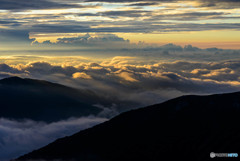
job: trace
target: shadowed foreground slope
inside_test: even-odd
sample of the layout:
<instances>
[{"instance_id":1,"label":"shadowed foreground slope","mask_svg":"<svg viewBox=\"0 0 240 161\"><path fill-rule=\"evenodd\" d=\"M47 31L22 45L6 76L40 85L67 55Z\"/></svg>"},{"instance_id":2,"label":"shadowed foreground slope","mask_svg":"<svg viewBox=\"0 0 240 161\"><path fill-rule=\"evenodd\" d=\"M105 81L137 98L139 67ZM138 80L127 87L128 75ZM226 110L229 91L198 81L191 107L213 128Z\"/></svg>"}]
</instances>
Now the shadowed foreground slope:
<instances>
[{"instance_id":1,"label":"shadowed foreground slope","mask_svg":"<svg viewBox=\"0 0 240 161\"><path fill-rule=\"evenodd\" d=\"M49 160L58 159L66 161L141 161L182 160L188 159L201 161L210 159L210 152L223 153L240 153L240 128L239 124L240 120L240 93L233 93L231 94L225 94L206 96L185 96L174 99L161 104L156 105L124 113L114 118L109 121L78 133L72 136L59 139L45 147L21 157L16 161L36 160L40 159Z\"/></svg>"},{"instance_id":2,"label":"shadowed foreground slope","mask_svg":"<svg viewBox=\"0 0 240 161\"><path fill-rule=\"evenodd\" d=\"M24 79L17 77L11 77L0 80L0 100L1 104L0 109L0 117L8 118L13 119L30 119L38 121L56 121L66 119L70 117L74 117L87 116L91 114L96 114L102 111L98 108L91 105L95 103L91 101L91 98L97 102L97 97L92 92L82 90L78 90L58 84L45 81L30 79Z\"/></svg>"}]
</instances>

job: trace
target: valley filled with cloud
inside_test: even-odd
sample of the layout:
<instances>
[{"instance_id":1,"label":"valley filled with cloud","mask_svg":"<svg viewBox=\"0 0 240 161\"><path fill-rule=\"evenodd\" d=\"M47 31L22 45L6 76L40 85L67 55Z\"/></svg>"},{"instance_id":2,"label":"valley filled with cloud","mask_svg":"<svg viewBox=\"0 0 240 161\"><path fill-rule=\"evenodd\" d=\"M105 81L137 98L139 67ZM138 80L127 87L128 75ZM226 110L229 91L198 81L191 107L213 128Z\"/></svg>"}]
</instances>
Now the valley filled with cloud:
<instances>
[{"instance_id":1,"label":"valley filled with cloud","mask_svg":"<svg viewBox=\"0 0 240 161\"><path fill-rule=\"evenodd\" d=\"M98 117L88 116L90 117L76 118L70 118L67 120L63 120L58 122L54 122L49 124L42 122L38 122L30 120L24 120L20 121L1 118L0 121L0 151L1 149L0 160L3 161L8 161L9 159L13 159L19 156L46 145L53 141L54 141L58 138L64 137L75 133L79 131L84 129L89 128L95 125L103 122L108 119Z\"/></svg>"}]
</instances>

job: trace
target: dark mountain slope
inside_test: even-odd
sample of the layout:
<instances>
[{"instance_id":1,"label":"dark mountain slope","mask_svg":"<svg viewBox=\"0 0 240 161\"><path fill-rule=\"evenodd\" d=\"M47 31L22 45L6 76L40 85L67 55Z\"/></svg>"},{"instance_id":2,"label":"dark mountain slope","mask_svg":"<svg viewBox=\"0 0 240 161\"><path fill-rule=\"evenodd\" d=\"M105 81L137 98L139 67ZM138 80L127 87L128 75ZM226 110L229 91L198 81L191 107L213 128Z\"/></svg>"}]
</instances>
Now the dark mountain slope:
<instances>
[{"instance_id":1,"label":"dark mountain slope","mask_svg":"<svg viewBox=\"0 0 240 161\"><path fill-rule=\"evenodd\" d=\"M109 121L78 133L72 136L59 139L45 147L21 157L16 161L36 160L40 159L49 160L58 159L66 161L140 161L165 161L170 160L183 161L188 160L201 161L210 159L210 152L223 153L240 153L240 93L233 93L231 94L225 94L206 96L184 96L168 101L164 103L124 113L114 118Z\"/></svg>"},{"instance_id":2,"label":"dark mountain slope","mask_svg":"<svg viewBox=\"0 0 240 161\"><path fill-rule=\"evenodd\" d=\"M72 117L87 116L91 114L97 114L101 110L98 108L91 105L95 103L92 100L98 101L98 98L92 93L88 91L82 91L78 90L58 84L45 81L29 79L24 79L17 77L13 77L0 80L0 117L10 118L15 119L29 119L45 121L56 121Z\"/></svg>"}]
</instances>

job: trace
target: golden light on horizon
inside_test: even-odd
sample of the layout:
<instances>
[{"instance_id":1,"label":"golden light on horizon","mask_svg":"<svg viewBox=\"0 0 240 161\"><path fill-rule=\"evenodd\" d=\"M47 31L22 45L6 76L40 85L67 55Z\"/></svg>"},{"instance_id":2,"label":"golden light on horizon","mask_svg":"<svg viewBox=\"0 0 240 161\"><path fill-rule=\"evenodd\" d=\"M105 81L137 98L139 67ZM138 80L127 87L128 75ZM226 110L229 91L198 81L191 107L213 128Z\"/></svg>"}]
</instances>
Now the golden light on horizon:
<instances>
[{"instance_id":1,"label":"golden light on horizon","mask_svg":"<svg viewBox=\"0 0 240 161\"><path fill-rule=\"evenodd\" d=\"M240 31L236 31L232 30L233 31L225 30L215 30L211 31L204 31L186 32L182 32L160 33L114 33L114 34L127 40L130 40L130 43L134 43L138 44L139 42L143 42L147 44L151 44L162 45L166 44L171 43L184 46L184 45L188 45L190 44L197 47L203 48L216 47L226 49L239 49L240 43ZM63 33L61 34L36 34L29 37L32 38L36 38L37 41L41 43L49 40L53 43L57 42L59 38L74 38L83 36L87 34L88 33ZM109 34L107 33L89 33L92 37L96 37L101 34Z\"/></svg>"}]
</instances>

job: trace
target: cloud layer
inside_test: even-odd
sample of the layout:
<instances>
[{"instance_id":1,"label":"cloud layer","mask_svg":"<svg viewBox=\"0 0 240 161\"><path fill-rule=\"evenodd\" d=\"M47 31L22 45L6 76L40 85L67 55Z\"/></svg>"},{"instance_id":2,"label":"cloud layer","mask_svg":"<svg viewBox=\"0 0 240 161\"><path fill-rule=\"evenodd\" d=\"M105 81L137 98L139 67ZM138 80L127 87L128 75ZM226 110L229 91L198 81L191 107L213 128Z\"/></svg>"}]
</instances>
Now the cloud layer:
<instances>
[{"instance_id":1,"label":"cloud layer","mask_svg":"<svg viewBox=\"0 0 240 161\"><path fill-rule=\"evenodd\" d=\"M57 138L72 134L80 130L87 128L104 121L120 112L135 108L157 103L179 96L189 94L207 94L240 91L240 66L239 51L218 49L214 48L202 50L191 46L182 47L170 44L160 47L150 47L142 49L137 48L127 49L124 50L124 56L114 56L110 54L109 58L93 59L88 59L84 57L76 56L33 56L2 56L0 60L0 78L5 78L11 76L16 76L47 80L53 82L60 83L80 89L85 89L93 91L109 103L107 107L101 104L94 104L103 111L97 116L82 118L74 118L49 124L27 120L10 120L3 118L0 119L0 160L6 160L28 152L45 145ZM129 50L131 54L127 55ZM173 57L179 60L176 61ZM99 42L94 40L93 42Z\"/></svg>"},{"instance_id":2,"label":"cloud layer","mask_svg":"<svg viewBox=\"0 0 240 161\"><path fill-rule=\"evenodd\" d=\"M56 1L46 0L30 0L32 1L24 0L20 1L16 0L10 0L12 1L6 0L0 0L0 5L1 3L0 9L7 10L21 10L38 9L51 9L68 8L73 8L77 7L77 5L73 5L65 3L60 3Z\"/></svg>"},{"instance_id":3,"label":"cloud layer","mask_svg":"<svg viewBox=\"0 0 240 161\"><path fill-rule=\"evenodd\" d=\"M123 111L133 107L138 107L161 102L174 97L186 94L206 94L228 92L236 91L240 89L240 67L240 60L231 61L209 62L180 61L168 62L163 62L155 60L147 61L146 57L141 58L125 56L123 57L118 56L110 60L107 60L100 62L75 63L75 65L56 65L45 62L34 62L27 64L17 64L13 65L1 64L0 69L1 78L15 75L25 77L48 80L81 89L85 89L92 90L103 98L109 101L109 104L117 104L118 108ZM66 57L64 61L68 61Z\"/></svg>"},{"instance_id":4,"label":"cloud layer","mask_svg":"<svg viewBox=\"0 0 240 161\"><path fill-rule=\"evenodd\" d=\"M38 39L47 38L53 34L56 39L69 36L69 34L90 33L144 33L165 34L171 32L208 31L216 30L220 31L224 30L233 31L239 31L239 22L240 16L239 9L240 5L239 1L233 0L229 1L225 0L214 0L210 1L198 0L193 1L185 0L175 1L177 0L161 0L163 1L153 0L148 1L142 0L126 0L122 1L118 0L73 0L69 1L55 0L36 0L28 1L24 0L20 1L14 0L0 0L0 15L1 19L0 24L0 31L6 31L10 33L13 31L26 32ZM58 38L55 37L57 33Z\"/></svg>"},{"instance_id":5,"label":"cloud layer","mask_svg":"<svg viewBox=\"0 0 240 161\"><path fill-rule=\"evenodd\" d=\"M41 122L37 122L29 120L25 120L21 121L11 120L0 118L0 161L7 161L14 158L32 151L46 145L55 140L62 137L71 135L82 130L103 122L108 120L104 118L90 117L86 117L84 118L73 118L66 120L61 121L48 124Z\"/></svg>"}]
</instances>

